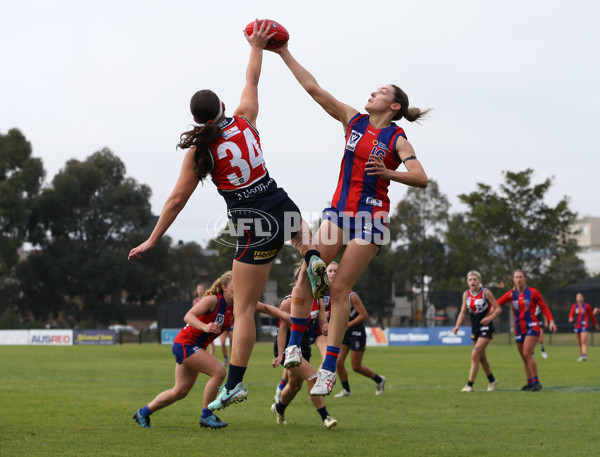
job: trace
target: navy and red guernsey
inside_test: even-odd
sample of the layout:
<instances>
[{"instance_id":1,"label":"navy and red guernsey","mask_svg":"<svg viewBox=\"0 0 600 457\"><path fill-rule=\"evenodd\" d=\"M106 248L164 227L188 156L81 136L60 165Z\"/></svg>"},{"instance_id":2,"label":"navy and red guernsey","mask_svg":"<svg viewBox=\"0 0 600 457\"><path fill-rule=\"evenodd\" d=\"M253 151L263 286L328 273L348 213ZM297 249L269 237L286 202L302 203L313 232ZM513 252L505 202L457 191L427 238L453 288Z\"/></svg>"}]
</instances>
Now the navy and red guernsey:
<instances>
[{"instance_id":1,"label":"navy and red guernsey","mask_svg":"<svg viewBox=\"0 0 600 457\"><path fill-rule=\"evenodd\" d=\"M489 311L489 305L485 297L486 288L482 287L476 294L472 294L470 289L467 289L466 305L470 313L474 314L480 314L487 315Z\"/></svg>"},{"instance_id":2,"label":"navy and red guernsey","mask_svg":"<svg viewBox=\"0 0 600 457\"><path fill-rule=\"evenodd\" d=\"M318 315L320 310L320 304L318 299L313 299L313 304L309 315L308 318L307 329L312 323L312 322L318 319ZM282 299L282 302L287 299L292 297L292 294L289 294ZM281 318L278 323L278 328L281 324Z\"/></svg>"},{"instance_id":3,"label":"navy and red guernsey","mask_svg":"<svg viewBox=\"0 0 600 457\"><path fill-rule=\"evenodd\" d=\"M258 133L246 119L238 116L230 118L225 118L219 125L222 131L221 135L210 147L213 156L214 166L211 172L212 178L219 191L230 191L237 190L251 186L267 176L267 172L264 161Z\"/></svg>"},{"instance_id":4,"label":"navy and red guernsey","mask_svg":"<svg viewBox=\"0 0 600 457\"><path fill-rule=\"evenodd\" d=\"M501 306L510 301L512 304L512 308L515 320L515 335L525 335L530 328L536 331L540 330L539 322L535 314L537 305L549 321L553 321L553 317L541 294L537 289L526 287L523 293L519 293L517 289L513 289L507 292L496 301Z\"/></svg>"},{"instance_id":5,"label":"navy and red guernsey","mask_svg":"<svg viewBox=\"0 0 600 457\"><path fill-rule=\"evenodd\" d=\"M574 328L577 329L588 328L590 325L590 321L595 326L598 324L593 314L591 305L587 303L580 304L576 303L573 304L569 315L569 319L574 319Z\"/></svg>"},{"instance_id":6,"label":"navy and red guernsey","mask_svg":"<svg viewBox=\"0 0 600 457\"><path fill-rule=\"evenodd\" d=\"M204 349L217 337L231 326L233 322L233 307L228 306L225 299L222 294L217 294L217 303L214 309L198 317L200 321L207 324L213 322L218 323L221 327L221 332L217 333L207 333L192 327L188 324L178 333L173 342L184 345L197 345Z\"/></svg>"},{"instance_id":7,"label":"navy and red guernsey","mask_svg":"<svg viewBox=\"0 0 600 457\"><path fill-rule=\"evenodd\" d=\"M406 138L404 130L393 123L388 127L379 130L370 125L370 116L366 114L358 114L350 120L346 135L346 145L339 176L337 187L332 200L332 206L339 210L353 216L358 212L367 212L373 215L381 213L377 218L386 218L390 208L390 202L388 194L389 180L367 174L365 167L371 155L377 155L382 159L386 167L391 170L396 170L402 162L396 152L396 143L400 136Z\"/></svg>"}]
</instances>

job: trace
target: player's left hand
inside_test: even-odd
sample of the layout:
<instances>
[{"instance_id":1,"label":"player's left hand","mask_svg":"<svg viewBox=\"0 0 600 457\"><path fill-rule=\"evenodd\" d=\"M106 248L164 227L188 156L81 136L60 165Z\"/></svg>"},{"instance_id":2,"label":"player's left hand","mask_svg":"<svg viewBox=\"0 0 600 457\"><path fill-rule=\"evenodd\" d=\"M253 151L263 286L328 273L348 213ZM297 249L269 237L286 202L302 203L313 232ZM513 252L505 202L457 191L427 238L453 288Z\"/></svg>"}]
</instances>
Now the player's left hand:
<instances>
[{"instance_id":1,"label":"player's left hand","mask_svg":"<svg viewBox=\"0 0 600 457\"><path fill-rule=\"evenodd\" d=\"M283 356L282 354L273 359L272 364L272 365L275 369L282 361Z\"/></svg>"},{"instance_id":2,"label":"player's left hand","mask_svg":"<svg viewBox=\"0 0 600 457\"><path fill-rule=\"evenodd\" d=\"M372 154L369 157L369 158L365 168L367 175L371 176L376 175L389 180L389 171L385 165L382 158L376 155Z\"/></svg>"}]
</instances>

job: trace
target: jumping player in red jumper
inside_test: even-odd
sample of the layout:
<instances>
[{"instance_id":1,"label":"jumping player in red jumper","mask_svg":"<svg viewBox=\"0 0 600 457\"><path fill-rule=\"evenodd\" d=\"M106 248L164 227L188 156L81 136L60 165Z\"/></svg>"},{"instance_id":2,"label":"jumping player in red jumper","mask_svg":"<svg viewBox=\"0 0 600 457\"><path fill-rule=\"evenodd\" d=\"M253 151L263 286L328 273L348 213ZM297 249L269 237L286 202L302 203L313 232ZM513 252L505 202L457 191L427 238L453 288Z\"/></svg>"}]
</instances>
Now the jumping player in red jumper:
<instances>
[{"instance_id":1,"label":"jumping player in red jumper","mask_svg":"<svg viewBox=\"0 0 600 457\"><path fill-rule=\"evenodd\" d=\"M542 387L538 377L537 364L533 356L534 349L538 341L540 324L535 315L536 306L540 306L542 312L547 318L549 322L549 331L556 332L556 326L550 310L546 304L540 292L527 286L527 279L525 273L521 270L515 270L513 276L514 288L500 297L496 302L501 306L511 301L515 324L515 341L519 353L522 358L527 379L527 384L520 390L529 391L539 391Z\"/></svg>"},{"instance_id":2,"label":"jumping player in red jumper","mask_svg":"<svg viewBox=\"0 0 600 457\"><path fill-rule=\"evenodd\" d=\"M593 314L591 305L584 302L584 297L580 292L576 296L576 303L573 304L569 315L569 322L574 322L574 332L577 339L580 352L580 356L577 360L578 362L587 361L587 339L590 323L594 324L596 330L600 330L600 328Z\"/></svg>"},{"instance_id":3,"label":"jumping player in red jumper","mask_svg":"<svg viewBox=\"0 0 600 457\"><path fill-rule=\"evenodd\" d=\"M313 75L294 58L286 45L276 50L297 80L308 93L328 114L341 123L345 138L345 148L337 187L332 200L332 206L324 210L322 223L314 239L322 258L327 264L345 249L340 261L334 284L330 284L331 309L326 356L311 394L316 395L329 395L336 380L336 362L349 319L350 305L348 298L354 285L371 260L378 254L381 245L389 243L390 238L387 223L390 205L388 190L391 181L415 187L427 187L428 181L427 176L403 130L391 121L404 118L411 122L416 121L424 116L427 112L410 106L407 95L397 86L385 85L372 92L364 108L367 114L360 114L358 110L341 102L324 89L320 87ZM284 367L300 364L301 354L299 347L294 347L293 335L286 350ZM308 317L311 302L292 302L292 316ZM403 162L407 171L403 172L396 170Z\"/></svg>"},{"instance_id":4,"label":"jumping player in red jumper","mask_svg":"<svg viewBox=\"0 0 600 457\"><path fill-rule=\"evenodd\" d=\"M261 71L263 50L272 35L268 35L265 20L261 27L255 22L255 32L249 36L244 32L251 49L246 74L246 81L239 105L230 118L225 115L225 105L214 92L207 90L196 92L191 99L190 108L196 126L181 135L179 147L187 150L176 185L164 206L158 221L150 236L145 242L131 250L129 258L140 258L142 253L154 247L176 218L199 183L210 176L227 203L227 214L236 230L236 250L232 266L235 298L235 320L228 377L216 400L209 405L210 409L217 410L246 399L248 393L243 381L256 338L254 315L257 304L266 284L272 264L287 239L303 254L305 261L293 294L299 300L312 303L313 295L318 298L327 292L326 266L312 244L312 235L307 223L303 221L299 209L282 188L270 177L266 168L256 124L258 113L258 84Z\"/></svg>"}]
</instances>

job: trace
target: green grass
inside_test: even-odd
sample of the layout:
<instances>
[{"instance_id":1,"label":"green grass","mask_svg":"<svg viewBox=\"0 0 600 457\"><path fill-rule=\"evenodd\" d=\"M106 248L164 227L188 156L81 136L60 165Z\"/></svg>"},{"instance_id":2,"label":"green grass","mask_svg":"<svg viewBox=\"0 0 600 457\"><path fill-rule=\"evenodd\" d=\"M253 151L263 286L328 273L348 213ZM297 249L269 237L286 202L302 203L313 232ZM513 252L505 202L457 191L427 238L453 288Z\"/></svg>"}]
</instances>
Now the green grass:
<instances>
[{"instance_id":1,"label":"green grass","mask_svg":"<svg viewBox=\"0 0 600 457\"><path fill-rule=\"evenodd\" d=\"M100 347L79 346L67 347L0 347L0 453L1 457L24 456L184 456L188 455L243 456L559 456L596 455L600 446L597 421L600 398L600 348L591 346L587 363L576 363L577 347L549 345L547 360L538 359L540 378L545 387L538 393L519 392L526 379L515 346L499 335L487 351L499 385L494 393L485 392L487 381L481 371L475 384L475 393L460 393L466 381L470 360L470 347L415 347L368 348L364 363L388 379L384 396L374 397L374 382L354 373L349 374L353 397L326 399L329 412L338 419L338 427L326 431L304 390L286 410L287 426L278 426L269 408L281 371L270 366L272 344L257 343L245 381L249 389L249 400L221 411L218 415L230 425L220 431L200 429L198 422L205 379L202 375L188 397L152 415L153 429L143 430L130 418L134 411L148 402L158 393L172 386L174 365L169 347L153 344Z\"/></svg>"}]
</instances>

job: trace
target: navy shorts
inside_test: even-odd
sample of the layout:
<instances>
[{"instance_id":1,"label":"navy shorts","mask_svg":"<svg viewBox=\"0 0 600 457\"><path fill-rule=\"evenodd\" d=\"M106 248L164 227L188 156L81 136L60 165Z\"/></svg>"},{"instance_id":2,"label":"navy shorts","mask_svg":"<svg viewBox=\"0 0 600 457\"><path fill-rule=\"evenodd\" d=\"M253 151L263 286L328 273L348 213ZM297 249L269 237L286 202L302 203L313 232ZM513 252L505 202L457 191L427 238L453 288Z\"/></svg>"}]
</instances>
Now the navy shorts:
<instances>
[{"instance_id":1,"label":"navy shorts","mask_svg":"<svg viewBox=\"0 0 600 457\"><path fill-rule=\"evenodd\" d=\"M540 332L539 330L536 330L532 328L529 328L525 334L516 335L515 338L515 342L518 343L523 343L525 339L526 336L534 336L539 338Z\"/></svg>"},{"instance_id":2,"label":"navy shorts","mask_svg":"<svg viewBox=\"0 0 600 457\"><path fill-rule=\"evenodd\" d=\"M288 196L267 211L254 208L232 208L228 210L229 217L236 227L236 250L234 259L241 262L251 264L265 264L273 261L285 242L293 238L300 229L301 219L300 209Z\"/></svg>"},{"instance_id":3,"label":"navy shorts","mask_svg":"<svg viewBox=\"0 0 600 457\"><path fill-rule=\"evenodd\" d=\"M330 221L341 229L343 233L343 243L347 244L353 239L361 239L374 244L379 247L390 242L390 233L385 220L381 218L374 218L369 212L360 212L355 216L347 215L332 206L323 210L323 220ZM334 242L337 240L330 240Z\"/></svg>"},{"instance_id":4,"label":"navy shorts","mask_svg":"<svg viewBox=\"0 0 600 457\"><path fill-rule=\"evenodd\" d=\"M202 349L199 345L183 345L179 343L173 343L172 348L172 352L175 358L177 364L182 364L185 358L189 357Z\"/></svg>"},{"instance_id":5,"label":"navy shorts","mask_svg":"<svg viewBox=\"0 0 600 457\"><path fill-rule=\"evenodd\" d=\"M357 325L352 327L347 330L342 341L342 345L348 345L351 351L366 351L366 330L364 325Z\"/></svg>"}]
</instances>

